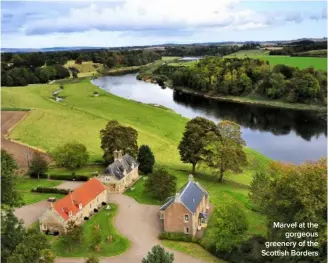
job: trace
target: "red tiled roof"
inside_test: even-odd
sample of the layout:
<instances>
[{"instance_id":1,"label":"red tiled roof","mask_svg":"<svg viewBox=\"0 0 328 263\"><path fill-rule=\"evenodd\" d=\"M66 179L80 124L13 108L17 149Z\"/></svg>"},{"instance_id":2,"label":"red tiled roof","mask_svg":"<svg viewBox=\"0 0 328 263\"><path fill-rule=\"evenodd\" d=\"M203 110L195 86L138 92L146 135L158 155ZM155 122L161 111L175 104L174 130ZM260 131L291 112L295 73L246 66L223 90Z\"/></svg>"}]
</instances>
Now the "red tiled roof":
<instances>
[{"instance_id":1,"label":"red tiled roof","mask_svg":"<svg viewBox=\"0 0 328 263\"><path fill-rule=\"evenodd\" d=\"M69 212L72 211L72 216L76 214L79 210L79 204L82 203L82 207L84 207L91 201L96 198L99 194L103 192L107 188L96 178L92 178L74 191L63 198L57 201L53 205L53 207L58 214L66 221L69 217Z\"/></svg>"}]
</instances>

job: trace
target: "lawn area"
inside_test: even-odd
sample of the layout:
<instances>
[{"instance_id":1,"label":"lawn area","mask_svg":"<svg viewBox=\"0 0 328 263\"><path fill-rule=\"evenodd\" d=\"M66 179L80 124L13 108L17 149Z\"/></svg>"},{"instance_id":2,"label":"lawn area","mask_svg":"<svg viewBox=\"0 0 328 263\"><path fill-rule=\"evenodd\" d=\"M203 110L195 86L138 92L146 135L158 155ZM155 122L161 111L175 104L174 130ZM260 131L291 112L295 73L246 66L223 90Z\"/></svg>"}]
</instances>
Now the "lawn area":
<instances>
[{"instance_id":1,"label":"lawn area","mask_svg":"<svg viewBox=\"0 0 328 263\"><path fill-rule=\"evenodd\" d=\"M104 171L105 167L106 166L100 165L89 165L84 167L74 170L74 171L76 175L81 175L85 176L92 177L92 173L96 172L100 173ZM69 169L61 167L53 167L49 169L48 174L51 175L71 175L73 171Z\"/></svg>"},{"instance_id":2,"label":"lawn area","mask_svg":"<svg viewBox=\"0 0 328 263\"><path fill-rule=\"evenodd\" d=\"M64 196L59 194L39 193L35 193L31 192L31 189L38 187L54 187L62 183L62 181L53 181L45 179L33 179L26 177L19 177L17 181L17 183L16 188L21 195L25 204L30 204L38 202L42 200L44 200L50 197L62 198Z\"/></svg>"},{"instance_id":3,"label":"lawn area","mask_svg":"<svg viewBox=\"0 0 328 263\"><path fill-rule=\"evenodd\" d=\"M298 67L301 69L307 68L309 67L313 67L318 70L327 70L327 58L315 57L301 57L279 56L272 56L268 55L268 51L262 50L242 50L244 51L239 51L235 53L231 54L225 57L236 57L243 58L248 57L257 58L259 59L268 60L271 66L273 67L278 64L284 64L289 66Z\"/></svg>"},{"instance_id":4,"label":"lawn area","mask_svg":"<svg viewBox=\"0 0 328 263\"><path fill-rule=\"evenodd\" d=\"M194 243L188 242L179 242L175 241L163 240L162 243L164 246L172 249L189 255L212 263L222 263L227 262L217 258L211 254L206 250L199 245Z\"/></svg>"},{"instance_id":5,"label":"lawn area","mask_svg":"<svg viewBox=\"0 0 328 263\"><path fill-rule=\"evenodd\" d=\"M187 119L171 111L132 101L112 95L92 85L89 80L85 79L78 83L67 84L61 94L66 97L62 102L55 102L49 98L55 85L36 85L25 87L2 88L2 107L29 108L33 110L13 131L10 136L14 139L45 150L50 152L58 145L75 140L85 144L90 155L90 162L102 161L102 151L100 147L100 130L104 128L109 120L116 119L121 123L135 128L138 132L138 145L146 144L150 146L155 156L157 164L165 165L178 179L179 188L186 182L191 166L181 163L177 147L182 136ZM210 192L211 202L215 205L233 199L240 203L244 208L250 223L249 233L265 233L264 217L250 210L247 197L248 191L246 185L250 182L253 174L263 169L269 159L253 150L246 147L249 164L241 174L228 174L224 183L220 184L216 182L216 178L210 175L210 171L203 168L198 169L198 173L194 177ZM143 192L143 183L142 178L135 186L135 190L126 193L142 203L159 203ZM94 91L99 91L99 97L92 97Z\"/></svg>"},{"instance_id":6,"label":"lawn area","mask_svg":"<svg viewBox=\"0 0 328 263\"><path fill-rule=\"evenodd\" d=\"M118 208L116 204L110 204L111 208L109 212L103 209L99 212L90 218L87 222L82 225L83 231L83 240L81 244L71 251L66 247L62 247L60 240L60 236L51 238L52 249L57 256L66 257L86 257L92 254L98 256L107 256L105 257L115 256L121 254L127 250L130 246L129 240L124 237L117 232L113 224L115 215L116 215ZM94 224L100 225L102 240L100 246L100 251L97 252L90 248L89 246L92 234ZM107 236L112 236L112 244L107 241Z\"/></svg>"}]
</instances>

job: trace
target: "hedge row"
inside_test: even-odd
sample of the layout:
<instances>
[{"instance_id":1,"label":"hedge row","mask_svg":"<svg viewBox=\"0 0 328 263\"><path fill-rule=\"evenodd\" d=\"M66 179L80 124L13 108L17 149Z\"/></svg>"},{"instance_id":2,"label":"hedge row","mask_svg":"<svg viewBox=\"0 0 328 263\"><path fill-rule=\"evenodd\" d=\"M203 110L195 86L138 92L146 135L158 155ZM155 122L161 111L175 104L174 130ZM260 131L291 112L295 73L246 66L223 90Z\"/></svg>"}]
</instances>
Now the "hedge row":
<instances>
[{"instance_id":1,"label":"hedge row","mask_svg":"<svg viewBox=\"0 0 328 263\"><path fill-rule=\"evenodd\" d=\"M88 181L89 179L89 177L88 176L80 175L50 175L50 177L49 178L53 180L60 180L77 181Z\"/></svg>"},{"instance_id":2,"label":"hedge row","mask_svg":"<svg viewBox=\"0 0 328 263\"><path fill-rule=\"evenodd\" d=\"M46 193L65 194L63 195L65 195L69 193L69 190L65 189L50 188L46 187L37 187L33 189L32 188L31 192Z\"/></svg>"},{"instance_id":3,"label":"hedge row","mask_svg":"<svg viewBox=\"0 0 328 263\"><path fill-rule=\"evenodd\" d=\"M159 235L159 239L163 240L163 239L176 241L191 242L196 242L198 241L197 238L193 237L190 235L182 233L164 232L163 232Z\"/></svg>"}]
</instances>

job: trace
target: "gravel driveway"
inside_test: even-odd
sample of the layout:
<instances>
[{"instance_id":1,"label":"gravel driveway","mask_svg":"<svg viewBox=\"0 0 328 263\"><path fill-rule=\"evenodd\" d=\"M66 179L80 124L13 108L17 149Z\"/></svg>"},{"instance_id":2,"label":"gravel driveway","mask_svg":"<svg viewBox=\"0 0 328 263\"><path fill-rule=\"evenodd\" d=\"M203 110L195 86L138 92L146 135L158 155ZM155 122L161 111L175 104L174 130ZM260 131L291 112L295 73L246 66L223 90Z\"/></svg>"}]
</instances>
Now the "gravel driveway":
<instances>
[{"instance_id":1,"label":"gravel driveway","mask_svg":"<svg viewBox=\"0 0 328 263\"><path fill-rule=\"evenodd\" d=\"M48 202L45 200L32 204L28 205L15 209L14 214L15 214L17 218L22 219L24 222L24 226L27 227L31 225L33 223L38 220L38 219L42 214L48 207Z\"/></svg>"},{"instance_id":2,"label":"gravel driveway","mask_svg":"<svg viewBox=\"0 0 328 263\"><path fill-rule=\"evenodd\" d=\"M128 238L131 242L131 246L129 250L121 255L108 258L102 258L101 263L141 263L142 259L155 244L161 244L157 237L160 232L160 223L158 215L159 206L147 205L137 203L134 199L128 196L120 194L110 194L110 202L115 203L119 205L118 213L115 219L115 225L119 232ZM171 252L174 252L175 258L175 263L204 263L205 261L197 259L185 254L167 249ZM56 258L56 263L81 263L86 260L83 258Z\"/></svg>"},{"instance_id":3,"label":"gravel driveway","mask_svg":"<svg viewBox=\"0 0 328 263\"><path fill-rule=\"evenodd\" d=\"M74 190L86 182L82 182L78 181L80 182L68 181L66 181L64 182L54 188L61 189Z\"/></svg>"}]
</instances>

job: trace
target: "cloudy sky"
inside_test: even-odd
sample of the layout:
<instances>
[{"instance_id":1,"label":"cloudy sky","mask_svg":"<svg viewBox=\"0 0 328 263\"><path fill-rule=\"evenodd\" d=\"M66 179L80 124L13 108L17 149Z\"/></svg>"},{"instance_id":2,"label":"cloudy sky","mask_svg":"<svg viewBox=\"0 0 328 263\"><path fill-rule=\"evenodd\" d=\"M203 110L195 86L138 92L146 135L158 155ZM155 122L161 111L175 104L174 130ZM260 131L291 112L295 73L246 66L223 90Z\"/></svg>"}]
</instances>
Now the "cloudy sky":
<instances>
[{"instance_id":1,"label":"cloudy sky","mask_svg":"<svg viewBox=\"0 0 328 263\"><path fill-rule=\"evenodd\" d=\"M3 48L34 48L66 46L99 46L106 47L144 45L168 43L185 43L231 41L286 40L307 37L326 37L327 8L325 1L249 1L227 0L118 0L96 1L80 1L69 0L65 1L1 1L1 19L2 39L1 44Z\"/></svg>"}]
</instances>

